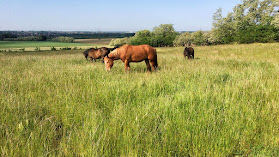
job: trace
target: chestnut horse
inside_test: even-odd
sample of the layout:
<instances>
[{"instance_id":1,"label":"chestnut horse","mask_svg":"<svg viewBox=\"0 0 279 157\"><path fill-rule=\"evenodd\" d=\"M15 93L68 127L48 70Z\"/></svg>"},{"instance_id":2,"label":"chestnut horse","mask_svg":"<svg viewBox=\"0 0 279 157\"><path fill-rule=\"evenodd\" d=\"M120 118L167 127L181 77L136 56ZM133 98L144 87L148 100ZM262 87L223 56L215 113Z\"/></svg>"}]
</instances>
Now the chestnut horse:
<instances>
[{"instance_id":1,"label":"chestnut horse","mask_svg":"<svg viewBox=\"0 0 279 157\"><path fill-rule=\"evenodd\" d=\"M130 66L129 63L132 62L140 62L144 60L146 64L148 72L149 71L151 71L151 67L152 65L153 70L156 71L156 69L158 66L157 60L157 56L156 49L148 45L143 45L135 46L129 45L125 45L121 47L116 49L109 54L107 58L106 56L104 59L106 70L110 70L113 65L113 61L116 60L121 59L125 64L125 71L130 70ZM151 66L150 67L150 62L151 64Z\"/></svg>"},{"instance_id":2,"label":"chestnut horse","mask_svg":"<svg viewBox=\"0 0 279 157\"><path fill-rule=\"evenodd\" d=\"M91 60L91 62L93 62L93 58L96 63L96 59L102 59L102 61L104 57L108 55L111 51L117 48L117 47L112 48L103 47L96 49L95 48L91 48L83 52L84 55L87 61L88 56Z\"/></svg>"}]
</instances>

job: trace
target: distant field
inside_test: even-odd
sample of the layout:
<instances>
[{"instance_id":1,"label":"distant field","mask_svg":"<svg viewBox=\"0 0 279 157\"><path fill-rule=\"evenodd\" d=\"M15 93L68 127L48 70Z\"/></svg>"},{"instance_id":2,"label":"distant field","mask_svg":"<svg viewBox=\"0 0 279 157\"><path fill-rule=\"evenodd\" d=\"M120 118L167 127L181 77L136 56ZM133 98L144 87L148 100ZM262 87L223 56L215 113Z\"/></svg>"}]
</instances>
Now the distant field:
<instances>
[{"instance_id":1,"label":"distant field","mask_svg":"<svg viewBox=\"0 0 279 157\"><path fill-rule=\"evenodd\" d=\"M90 44L101 45L109 45L109 44L113 38L103 38L99 39L75 39L75 41L73 42L80 43Z\"/></svg>"},{"instance_id":2,"label":"distant field","mask_svg":"<svg viewBox=\"0 0 279 157\"><path fill-rule=\"evenodd\" d=\"M89 41L89 42L81 40L78 40L78 42L70 43L53 42L49 41L0 41L0 50L4 50L9 51L7 50L17 51L23 48L26 50L24 51L34 51L36 47L39 48L41 49L39 50L50 50L52 46L53 47L58 48L69 47L73 48L75 47L79 49L86 49L92 47L97 47L108 46L108 45L105 41L105 40L102 42L97 42L99 41L94 42L94 39L90 40Z\"/></svg>"},{"instance_id":3,"label":"distant field","mask_svg":"<svg viewBox=\"0 0 279 157\"><path fill-rule=\"evenodd\" d=\"M183 47L157 48L159 69L156 73L147 73L145 63L131 63L131 72L124 72L124 62L117 60L110 72L106 72L104 65L101 61L92 63L85 60L81 50L28 52L0 52L0 156L279 156L279 44L228 45L195 47L195 60L186 60L182 57Z\"/></svg>"},{"instance_id":4,"label":"distant field","mask_svg":"<svg viewBox=\"0 0 279 157\"><path fill-rule=\"evenodd\" d=\"M0 41L0 49L9 48L19 48L36 47L66 47L83 46L92 46L90 45L96 46L92 44L76 43L65 43L59 42L41 41Z\"/></svg>"}]
</instances>

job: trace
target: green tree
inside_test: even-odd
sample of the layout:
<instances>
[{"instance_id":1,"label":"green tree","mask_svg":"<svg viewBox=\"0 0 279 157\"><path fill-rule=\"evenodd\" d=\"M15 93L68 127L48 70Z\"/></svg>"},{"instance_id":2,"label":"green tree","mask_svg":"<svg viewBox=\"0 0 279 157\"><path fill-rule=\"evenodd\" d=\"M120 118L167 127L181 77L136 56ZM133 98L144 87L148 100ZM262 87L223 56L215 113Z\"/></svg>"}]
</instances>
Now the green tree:
<instances>
[{"instance_id":1,"label":"green tree","mask_svg":"<svg viewBox=\"0 0 279 157\"><path fill-rule=\"evenodd\" d=\"M217 44L230 43L235 41L239 43L265 42L273 41L278 39L278 22L279 24L278 15L278 4L278 0L243 0L242 3L235 6L232 13L229 13L224 19L222 16L222 9L217 10L213 17L213 27L211 33L210 41Z\"/></svg>"},{"instance_id":2,"label":"green tree","mask_svg":"<svg viewBox=\"0 0 279 157\"><path fill-rule=\"evenodd\" d=\"M238 5L236 10L235 12L236 20L236 41L239 43L244 43L263 42L267 42L276 40L278 34L273 23L273 21L275 17L274 10L276 6L275 0L262 0L264 1L256 0L243 0L243 4ZM240 8L242 9L237 9Z\"/></svg>"},{"instance_id":3,"label":"green tree","mask_svg":"<svg viewBox=\"0 0 279 157\"><path fill-rule=\"evenodd\" d=\"M173 45L176 46L190 46L192 42L192 38L191 33L187 32L184 33L180 35L176 36L175 40L173 41Z\"/></svg>"},{"instance_id":4,"label":"green tree","mask_svg":"<svg viewBox=\"0 0 279 157\"><path fill-rule=\"evenodd\" d=\"M134 45L139 45L146 44L151 45L152 35L151 31L147 30L140 30L142 31L138 31L135 35L135 36L131 38L131 44Z\"/></svg>"},{"instance_id":5,"label":"green tree","mask_svg":"<svg viewBox=\"0 0 279 157\"><path fill-rule=\"evenodd\" d=\"M226 18L223 18L222 15L222 10L220 7L213 16L213 26L211 34L211 42L217 44L227 44L233 42L234 40L235 31L236 25L234 21L234 17L232 13L229 13Z\"/></svg>"},{"instance_id":6,"label":"green tree","mask_svg":"<svg viewBox=\"0 0 279 157\"><path fill-rule=\"evenodd\" d=\"M274 11L274 18L272 22L273 25L277 28L279 28L279 2L277 1L278 2L274 2L274 5L276 9Z\"/></svg>"},{"instance_id":7,"label":"green tree","mask_svg":"<svg viewBox=\"0 0 279 157\"><path fill-rule=\"evenodd\" d=\"M152 46L160 47L169 46L173 46L173 42L176 37L178 34L174 29L172 24L162 24L158 27L154 27L153 29L151 43Z\"/></svg>"},{"instance_id":8,"label":"green tree","mask_svg":"<svg viewBox=\"0 0 279 157\"><path fill-rule=\"evenodd\" d=\"M206 39L204 35L204 32L200 31L196 31L198 32L195 32L191 34L192 38L192 43L199 46L202 45L206 45Z\"/></svg>"}]
</instances>

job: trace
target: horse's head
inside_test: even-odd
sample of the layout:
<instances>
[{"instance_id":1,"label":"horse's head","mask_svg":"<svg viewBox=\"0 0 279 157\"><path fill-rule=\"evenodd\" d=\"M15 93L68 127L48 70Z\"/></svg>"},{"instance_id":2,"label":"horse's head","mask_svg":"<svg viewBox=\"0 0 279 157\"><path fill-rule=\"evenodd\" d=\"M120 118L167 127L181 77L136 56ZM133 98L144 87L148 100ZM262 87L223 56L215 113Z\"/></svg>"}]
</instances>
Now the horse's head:
<instances>
[{"instance_id":1,"label":"horse's head","mask_svg":"<svg viewBox=\"0 0 279 157\"><path fill-rule=\"evenodd\" d=\"M109 71L110 71L113 65L113 59L112 59L108 57L104 57L104 61L106 70Z\"/></svg>"}]
</instances>

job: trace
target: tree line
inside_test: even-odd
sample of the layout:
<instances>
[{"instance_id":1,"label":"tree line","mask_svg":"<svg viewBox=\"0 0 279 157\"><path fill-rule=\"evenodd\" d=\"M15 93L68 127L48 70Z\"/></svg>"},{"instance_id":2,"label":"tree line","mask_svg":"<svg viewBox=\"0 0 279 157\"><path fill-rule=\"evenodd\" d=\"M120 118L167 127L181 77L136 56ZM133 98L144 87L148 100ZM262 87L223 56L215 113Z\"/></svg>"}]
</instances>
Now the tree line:
<instances>
[{"instance_id":1,"label":"tree line","mask_svg":"<svg viewBox=\"0 0 279 157\"><path fill-rule=\"evenodd\" d=\"M223 17L221 8L216 11L213 16L212 31L199 31L191 33L190 32L186 32L182 34L178 34L174 29L172 24L162 24L158 27L154 27L153 31L145 30L138 31L134 36L129 38L115 39L111 41L110 45L115 46L119 46L124 44L128 44L137 45L146 44L157 47L168 46L210 45L222 44L239 43L251 43L258 42L262 43L273 42L279 42L279 0L243 0L242 3L237 5L233 8L233 12L228 13L226 17Z\"/></svg>"},{"instance_id":2,"label":"tree line","mask_svg":"<svg viewBox=\"0 0 279 157\"><path fill-rule=\"evenodd\" d=\"M74 38L72 37L68 37L62 36L56 37L49 39L45 36L29 36L25 37L21 37L7 38L5 38L1 39L4 41L47 41L62 42L70 43L74 42Z\"/></svg>"},{"instance_id":3,"label":"tree line","mask_svg":"<svg viewBox=\"0 0 279 157\"><path fill-rule=\"evenodd\" d=\"M0 31L0 40L9 41L44 41L49 40L47 41L56 40L58 38L62 39L63 36L65 40L67 36L67 41L72 41L68 39L93 39L112 38L119 38L130 37L135 35L135 33L121 32L67 32L47 31Z\"/></svg>"}]
</instances>

